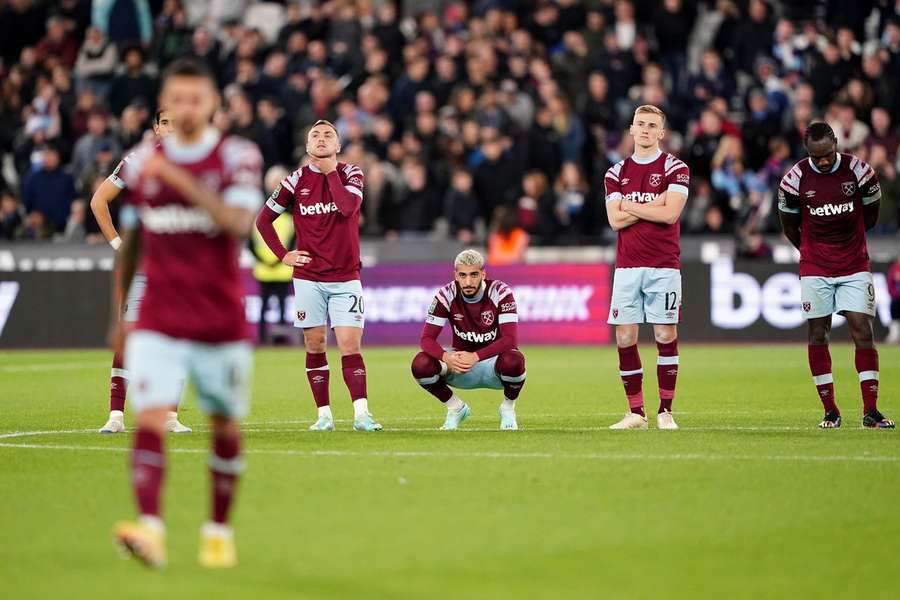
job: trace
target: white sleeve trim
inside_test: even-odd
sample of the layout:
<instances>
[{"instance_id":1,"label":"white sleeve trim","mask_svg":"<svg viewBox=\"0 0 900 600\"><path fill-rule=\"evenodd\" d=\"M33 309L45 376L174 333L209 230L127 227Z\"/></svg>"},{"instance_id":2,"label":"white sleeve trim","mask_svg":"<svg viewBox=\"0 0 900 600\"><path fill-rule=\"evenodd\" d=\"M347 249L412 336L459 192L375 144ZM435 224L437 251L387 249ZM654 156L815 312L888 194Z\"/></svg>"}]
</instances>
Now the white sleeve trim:
<instances>
[{"instance_id":1,"label":"white sleeve trim","mask_svg":"<svg viewBox=\"0 0 900 600\"><path fill-rule=\"evenodd\" d=\"M226 189L223 194L223 198L226 204L246 209L253 212L257 211L264 201L264 197L262 191L254 186L239 185L237 186L232 186Z\"/></svg>"},{"instance_id":2,"label":"white sleeve trim","mask_svg":"<svg viewBox=\"0 0 900 600\"><path fill-rule=\"evenodd\" d=\"M426 323L434 325L441 327L445 326L447 322L446 318L439 317L432 315L428 315L426 318Z\"/></svg>"},{"instance_id":3,"label":"white sleeve trim","mask_svg":"<svg viewBox=\"0 0 900 600\"><path fill-rule=\"evenodd\" d=\"M126 189L127 185L125 181L121 178L114 174L111 174L107 179L108 181L119 189L122 190Z\"/></svg>"},{"instance_id":4,"label":"white sleeve trim","mask_svg":"<svg viewBox=\"0 0 900 600\"><path fill-rule=\"evenodd\" d=\"M358 188L353 186L347 185L343 187L348 191L356 195L361 199L363 198L363 192Z\"/></svg>"},{"instance_id":5,"label":"white sleeve trim","mask_svg":"<svg viewBox=\"0 0 900 600\"><path fill-rule=\"evenodd\" d=\"M679 184L670 184L667 189L668 192L672 192L684 194L685 196L689 196L689 190L686 186Z\"/></svg>"},{"instance_id":6,"label":"white sleeve trim","mask_svg":"<svg viewBox=\"0 0 900 600\"><path fill-rule=\"evenodd\" d=\"M270 198L266 201L266 206L274 212L279 215L285 212L286 209L287 208L277 203L274 199Z\"/></svg>"},{"instance_id":7,"label":"white sleeve trim","mask_svg":"<svg viewBox=\"0 0 900 600\"><path fill-rule=\"evenodd\" d=\"M498 316L498 324L501 324L513 322L518 322L518 315L514 313L505 313Z\"/></svg>"},{"instance_id":8,"label":"white sleeve trim","mask_svg":"<svg viewBox=\"0 0 900 600\"><path fill-rule=\"evenodd\" d=\"M607 195L606 198L606 203L608 203L621 200L623 195L619 192L614 192L612 193Z\"/></svg>"},{"instance_id":9,"label":"white sleeve trim","mask_svg":"<svg viewBox=\"0 0 900 600\"><path fill-rule=\"evenodd\" d=\"M882 195L880 188L874 195L867 197L863 197L862 201L864 205L868 205L873 203L881 199Z\"/></svg>"}]
</instances>

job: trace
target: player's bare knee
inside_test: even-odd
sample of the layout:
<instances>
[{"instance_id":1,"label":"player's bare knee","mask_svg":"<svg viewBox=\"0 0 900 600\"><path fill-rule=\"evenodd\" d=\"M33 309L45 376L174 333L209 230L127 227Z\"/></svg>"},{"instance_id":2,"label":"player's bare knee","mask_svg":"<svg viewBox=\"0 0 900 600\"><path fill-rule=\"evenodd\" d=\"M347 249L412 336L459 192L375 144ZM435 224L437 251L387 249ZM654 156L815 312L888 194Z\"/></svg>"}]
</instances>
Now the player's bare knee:
<instances>
[{"instance_id":1,"label":"player's bare knee","mask_svg":"<svg viewBox=\"0 0 900 600\"><path fill-rule=\"evenodd\" d=\"M615 331L617 346L624 348L637 344L638 328L635 326L618 326Z\"/></svg>"},{"instance_id":2,"label":"player's bare knee","mask_svg":"<svg viewBox=\"0 0 900 600\"><path fill-rule=\"evenodd\" d=\"M307 352L312 353L322 353L326 351L326 335L324 329L321 330L318 328L303 329L304 346Z\"/></svg>"},{"instance_id":3,"label":"player's bare knee","mask_svg":"<svg viewBox=\"0 0 900 600\"><path fill-rule=\"evenodd\" d=\"M848 320L850 333L856 347L857 348L865 349L874 347L874 335L871 323L867 318L862 320Z\"/></svg>"},{"instance_id":4,"label":"player's bare knee","mask_svg":"<svg viewBox=\"0 0 900 600\"><path fill-rule=\"evenodd\" d=\"M656 342L663 344L669 344L677 339L677 330L675 326L659 325L654 327L654 334Z\"/></svg>"},{"instance_id":5,"label":"player's bare knee","mask_svg":"<svg viewBox=\"0 0 900 600\"><path fill-rule=\"evenodd\" d=\"M440 374L441 370L440 362L424 352L419 352L413 359L411 366L412 374L414 378L419 379L429 378Z\"/></svg>"}]
</instances>

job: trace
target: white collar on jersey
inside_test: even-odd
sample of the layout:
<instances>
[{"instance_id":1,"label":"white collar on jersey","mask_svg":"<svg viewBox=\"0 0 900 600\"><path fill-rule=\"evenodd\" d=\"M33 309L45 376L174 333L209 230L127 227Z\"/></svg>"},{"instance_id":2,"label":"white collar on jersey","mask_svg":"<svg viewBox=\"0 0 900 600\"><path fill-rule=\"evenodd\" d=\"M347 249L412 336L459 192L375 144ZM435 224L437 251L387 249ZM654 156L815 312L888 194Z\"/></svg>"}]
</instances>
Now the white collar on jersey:
<instances>
[{"instance_id":1,"label":"white collar on jersey","mask_svg":"<svg viewBox=\"0 0 900 600\"><path fill-rule=\"evenodd\" d=\"M321 173L320 169L319 169L312 164L311 163L305 166L315 173Z\"/></svg>"},{"instance_id":2,"label":"white collar on jersey","mask_svg":"<svg viewBox=\"0 0 900 600\"><path fill-rule=\"evenodd\" d=\"M659 148L656 153L652 157L646 158L637 158L633 153L631 158L635 163L642 164L649 164L657 160L661 156L662 152Z\"/></svg>"},{"instance_id":3,"label":"white collar on jersey","mask_svg":"<svg viewBox=\"0 0 900 600\"><path fill-rule=\"evenodd\" d=\"M170 136L162 140L162 145L167 157L177 163L191 163L198 162L207 157L219 141L221 137L221 133L214 127L208 126L203 133L199 141L192 144L182 144L177 140L175 135Z\"/></svg>"},{"instance_id":4,"label":"white collar on jersey","mask_svg":"<svg viewBox=\"0 0 900 600\"><path fill-rule=\"evenodd\" d=\"M834 173L839 167L841 163L841 153L837 151L837 158L833 167L829 173ZM811 158L808 159L811 168L817 173L824 173L818 169L815 165Z\"/></svg>"},{"instance_id":5,"label":"white collar on jersey","mask_svg":"<svg viewBox=\"0 0 900 600\"><path fill-rule=\"evenodd\" d=\"M486 284L483 280L479 292L473 297L471 299L466 297L464 294L460 294L464 302L473 304L480 302L483 298L486 288Z\"/></svg>"}]
</instances>

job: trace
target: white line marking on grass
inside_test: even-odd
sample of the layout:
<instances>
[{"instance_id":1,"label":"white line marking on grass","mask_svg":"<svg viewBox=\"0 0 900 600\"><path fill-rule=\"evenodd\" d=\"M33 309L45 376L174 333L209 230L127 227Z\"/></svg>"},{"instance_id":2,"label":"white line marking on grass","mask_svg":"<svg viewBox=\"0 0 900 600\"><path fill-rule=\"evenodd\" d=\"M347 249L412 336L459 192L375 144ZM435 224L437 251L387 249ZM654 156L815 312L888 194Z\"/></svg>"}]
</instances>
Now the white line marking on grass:
<instances>
[{"instance_id":1,"label":"white line marking on grass","mask_svg":"<svg viewBox=\"0 0 900 600\"><path fill-rule=\"evenodd\" d=\"M394 458L486 458L509 459L567 459L609 461L626 460L644 461L659 460L690 461L726 461L731 460L754 461L811 462L900 462L900 456L870 455L847 456L843 455L744 455L685 453L679 454L603 453L485 452L386 451L304 450L278 449L249 449L244 453L251 455L270 455L308 457L371 457ZM126 447L26 444L0 443L1 448L112 452L125 453L132 449ZM166 451L177 454L208 454L208 449L171 448Z\"/></svg>"},{"instance_id":2,"label":"white line marking on grass","mask_svg":"<svg viewBox=\"0 0 900 600\"><path fill-rule=\"evenodd\" d=\"M97 369L105 367L109 368L110 362L83 363L45 363L37 364L9 365L0 367L0 372L6 373L29 372L52 371Z\"/></svg>"}]
</instances>

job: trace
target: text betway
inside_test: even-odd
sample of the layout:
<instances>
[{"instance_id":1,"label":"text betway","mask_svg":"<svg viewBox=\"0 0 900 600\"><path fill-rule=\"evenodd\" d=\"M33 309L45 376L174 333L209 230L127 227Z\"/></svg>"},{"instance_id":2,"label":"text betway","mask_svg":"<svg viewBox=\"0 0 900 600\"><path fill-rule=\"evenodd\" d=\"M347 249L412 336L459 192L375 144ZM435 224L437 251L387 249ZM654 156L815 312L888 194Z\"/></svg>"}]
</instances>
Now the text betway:
<instances>
[{"instance_id":1,"label":"text betway","mask_svg":"<svg viewBox=\"0 0 900 600\"><path fill-rule=\"evenodd\" d=\"M144 227L149 231L159 234L200 233L209 234L215 234L218 230L208 213L200 208L172 204L159 207L143 207L140 212L140 219Z\"/></svg>"},{"instance_id":2,"label":"text betway","mask_svg":"<svg viewBox=\"0 0 900 600\"><path fill-rule=\"evenodd\" d=\"M497 332L496 328L486 333L478 333L469 331L467 332L462 331L454 325L453 329L456 336L463 340L474 343L478 343L489 342L495 340L497 336Z\"/></svg>"},{"instance_id":3,"label":"text betway","mask_svg":"<svg viewBox=\"0 0 900 600\"><path fill-rule=\"evenodd\" d=\"M624 200L640 203L649 203L656 199L659 194L649 193L634 192L624 195Z\"/></svg>"},{"instance_id":4,"label":"text betway","mask_svg":"<svg viewBox=\"0 0 900 600\"><path fill-rule=\"evenodd\" d=\"M327 214L338 211L338 208L335 202L325 203L319 202L314 204L308 205L298 204L298 210L301 216L318 215Z\"/></svg>"},{"instance_id":5,"label":"text betway","mask_svg":"<svg viewBox=\"0 0 900 600\"><path fill-rule=\"evenodd\" d=\"M792 329L803 324L805 319L801 304L801 281L795 272L776 273L762 282L749 273L735 272L732 259L721 259L711 264L711 320L714 326L726 329L743 329L756 323L761 317L767 324L780 329ZM877 315L886 327L890 321L889 302L882 301L889 297L886 278L883 273L874 273L873 278L876 298L880 300L876 305ZM844 323L844 318L834 314L832 326L837 327Z\"/></svg>"},{"instance_id":6,"label":"text betway","mask_svg":"<svg viewBox=\"0 0 900 600\"><path fill-rule=\"evenodd\" d=\"M828 204L817 207L807 206L807 207L811 216L831 216L846 213L850 213L854 211L854 206L853 202L845 202L847 203L835 204Z\"/></svg>"}]
</instances>

